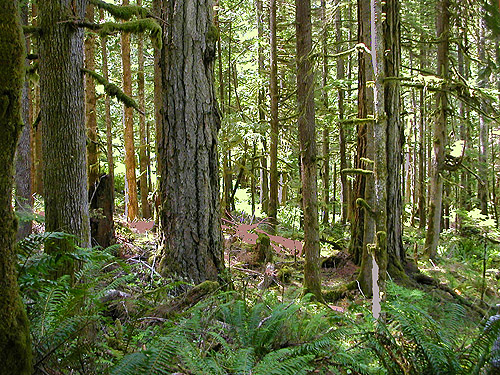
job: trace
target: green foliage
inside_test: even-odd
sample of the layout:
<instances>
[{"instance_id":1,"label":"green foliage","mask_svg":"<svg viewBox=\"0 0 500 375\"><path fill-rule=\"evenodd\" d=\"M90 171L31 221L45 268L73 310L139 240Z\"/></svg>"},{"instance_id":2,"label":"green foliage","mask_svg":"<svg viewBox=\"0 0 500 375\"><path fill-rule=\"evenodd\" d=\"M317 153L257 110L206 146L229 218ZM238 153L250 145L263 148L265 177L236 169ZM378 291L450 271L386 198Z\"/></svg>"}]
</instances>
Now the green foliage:
<instances>
[{"instance_id":1,"label":"green foliage","mask_svg":"<svg viewBox=\"0 0 500 375\"><path fill-rule=\"evenodd\" d=\"M352 368L361 373L369 373L364 365L339 345L339 338L345 337L344 329L334 326L344 319L327 315L318 306L305 303L277 303L270 300L249 306L245 301L233 299L233 295L227 294L216 297L194 308L190 316L169 329L167 333L150 344L148 350L126 356L112 371L113 375L135 374L139 373L152 374L161 374L179 371L195 374L307 374L316 368L315 360L321 359L332 366L342 364L343 368Z\"/></svg>"},{"instance_id":2,"label":"green foliage","mask_svg":"<svg viewBox=\"0 0 500 375\"><path fill-rule=\"evenodd\" d=\"M28 308L28 316L31 322L32 341L35 357L35 368L42 371L48 368L78 368L83 373L91 374L99 372L98 368L104 369L106 365L99 364L99 357L93 354L104 343L96 344L95 339L99 330L103 328L107 319L103 314L106 307L101 299L110 291L130 282L135 276L129 273L129 268L111 255L111 248L105 250L76 248L71 254L56 250L49 254L40 251L41 247L51 241L56 242L63 240L73 241L73 237L65 233L53 232L51 233L33 234L18 243L19 259L19 282L23 298ZM80 270L75 273L74 280L67 274L54 281L53 276L61 263L65 262L69 257L80 262ZM103 274L101 270L110 264L116 264L114 270Z\"/></svg>"}]
</instances>

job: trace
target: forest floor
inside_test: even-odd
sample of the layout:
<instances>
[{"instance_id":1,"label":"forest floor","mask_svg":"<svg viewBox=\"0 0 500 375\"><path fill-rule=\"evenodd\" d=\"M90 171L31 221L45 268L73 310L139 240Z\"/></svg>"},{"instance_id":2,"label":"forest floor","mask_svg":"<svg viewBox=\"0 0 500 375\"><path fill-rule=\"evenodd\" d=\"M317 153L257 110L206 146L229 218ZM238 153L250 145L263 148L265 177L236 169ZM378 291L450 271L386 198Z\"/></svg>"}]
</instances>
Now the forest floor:
<instances>
[{"instance_id":1,"label":"forest floor","mask_svg":"<svg viewBox=\"0 0 500 375\"><path fill-rule=\"evenodd\" d=\"M500 276L500 251L495 247L483 248L482 242L472 238L461 238L446 232L443 236L447 246L441 247L441 255L436 262L418 260L418 249L421 245L423 234L416 229L406 229L412 234L404 239L410 263L417 264L422 276L403 287L420 290L430 294L437 304L454 303L462 304L476 317L472 320L481 320L481 313L488 315L496 314L495 305L500 302L500 291L498 283ZM284 300L298 297L302 291L304 261L301 247L297 243L300 239L300 232L292 233L287 229L275 236L271 235L272 259L264 262L258 260L258 232L273 233L266 223L252 224L243 220L237 221L232 218L223 225L225 264L230 273L235 289L249 291L260 296L267 290L273 290ZM342 286L355 282L358 270L347 251L347 238L333 238L331 229L322 234L321 253L321 275L322 287L329 306L336 311L343 312L353 304L361 304L370 305L371 300L365 297L360 289L343 290ZM128 259L148 259L151 264L157 247L157 237L153 227L154 221L142 221L135 223L127 223L123 220L117 220L117 241L121 244L120 257Z\"/></svg>"}]
</instances>

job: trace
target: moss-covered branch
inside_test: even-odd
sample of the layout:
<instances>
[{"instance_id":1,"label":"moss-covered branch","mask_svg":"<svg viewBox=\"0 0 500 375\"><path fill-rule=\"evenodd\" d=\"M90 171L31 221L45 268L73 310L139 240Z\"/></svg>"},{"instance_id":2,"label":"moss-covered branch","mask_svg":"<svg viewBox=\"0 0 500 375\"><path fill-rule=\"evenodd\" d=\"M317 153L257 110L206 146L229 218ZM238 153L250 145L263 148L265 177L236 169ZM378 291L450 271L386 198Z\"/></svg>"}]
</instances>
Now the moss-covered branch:
<instances>
[{"instance_id":1,"label":"moss-covered branch","mask_svg":"<svg viewBox=\"0 0 500 375\"><path fill-rule=\"evenodd\" d=\"M357 118L341 120L340 123L345 124L359 124L372 123L374 120L374 118L369 117L367 118Z\"/></svg>"},{"instance_id":2,"label":"moss-covered branch","mask_svg":"<svg viewBox=\"0 0 500 375\"><path fill-rule=\"evenodd\" d=\"M366 201L365 199L361 198L357 198L356 202L357 206L364 208L369 214L373 215L374 213L371 207Z\"/></svg>"},{"instance_id":3,"label":"moss-covered branch","mask_svg":"<svg viewBox=\"0 0 500 375\"><path fill-rule=\"evenodd\" d=\"M22 26L24 35L33 34L37 34L40 32L41 28L37 26L29 25L24 25Z\"/></svg>"},{"instance_id":4,"label":"moss-covered branch","mask_svg":"<svg viewBox=\"0 0 500 375\"><path fill-rule=\"evenodd\" d=\"M373 171L372 170L368 170L352 168L342 169L341 172L343 174L355 174L368 175L372 175L373 173Z\"/></svg>"},{"instance_id":5,"label":"moss-covered branch","mask_svg":"<svg viewBox=\"0 0 500 375\"><path fill-rule=\"evenodd\" d=\"M162 31L160 26L154 19L150 18L136 20L120 23L111 22L107 22L99 25L96 31L99 35L104 36L111 35L117 32L142 33L149 31L152 43L155 48L161 49L162 45Z\"/></svg>"},{"instance_id":6,"label":"moss-covered branch","mask_svg":"<svg viewBox=\"0 0 500 375\"><path fill-rule=\"evenodd\" d=\"M95 72L87 69L82 69L83 72L89 75L94 79L100 84L104 86L104 89L107 94L113 97L115 97L127 107L133 108L139 112L139 113L144 114L139 108L139 107L135 100L127 95L116 85L107 81L101 76Z\"/></svg>"},{"instance_id":7,"label":"moss-covered branch","mask_svg":"<svg viewBox=\"0 0 500 375\"><path fill-rule=\"evenodd\" d=\"M101 0L90 0L90 3L106 11L110 14L117 19L127 21L134 17L141 18L146 18L150 16L149 11L145 8L135 5L122 5L118 6Z\"/></svg>"}]
</instances>

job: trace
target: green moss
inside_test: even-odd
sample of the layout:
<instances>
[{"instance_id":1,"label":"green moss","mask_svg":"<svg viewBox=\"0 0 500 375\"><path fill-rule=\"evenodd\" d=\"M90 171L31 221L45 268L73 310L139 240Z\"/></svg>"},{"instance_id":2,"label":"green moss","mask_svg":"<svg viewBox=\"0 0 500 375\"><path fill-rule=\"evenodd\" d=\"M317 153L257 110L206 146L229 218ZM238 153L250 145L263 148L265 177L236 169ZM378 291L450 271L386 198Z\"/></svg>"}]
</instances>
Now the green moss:
<instances>
[{"instance_id":1,"label":"green moss","mask_svg":"<svg viewBox=\"0 0 500 375\"><path fill-rule=\"evenodd\" d=\"M341 173L346 174L355 174L368 175L372 175L374 171L361 169L351 168L347 168L349 169L343 169L341 172Z\"/></svg>"},{"instance_id":2,"label":"green moss","mask_svg":"<svg viewBox=\"0 0 500 375\"><path fill-rule=\"evenodd\" d=\"M135 100L128 96L116 85L107 81L101 76L95 72L87 69L82 69L82 71L89 75L93 78L100 84L104 86L104 89L107 94L113 97L115 97L126 106L130 108L133 108L139 111L139 107Z\"/></svg>"},{"instance_id":3,"label":"green moss","mask_svg":"<svg viewBox=\"0 0 500 375\"><path fill-rule=\"evenodd\" d=\"M206 37L207 41L207 43L215 43L219 38L219 34L220 36L219 30L215 25L211 24L208 29Z\"/></svg>"},{"instance_id":4,"label":"green moss","mask_svg":"<svg viewBox=\"0 0 500 375\"><path fill-rule=\"evenodd\" d=\"M326 292L323 295L325 301L328 302L335 302L342 298L344 298L347 293L355 289L356 289L357 285L356 281L353 281L346 284L343 284L336 288Z\"/></svg>"},{"instance_id":5,"label":"green moss","mask_svg":"<svg viewBox=\"0 0 500 375\"><path fill-rule=\"evenodd\" d=\"M287 266L285 266L278 270L278 278L282 283L287 284L289 283L292 277L293 273L293 269Z\"/></svg>"},{"instance_id":6,"label":"green moss","mask_svg":"<svg viewBox=\"0 0 500 375\"><path fill-rule=\"evenodd\" d=\"M117 19L123 20L127 21L134 17L141 18L145 18L149 16L149 12L146 8L140 7L136 5L116 5L100 0L90 0L90 3L106 11L110 14Z\"/></svg>"},{"instance_id":7,"label":"green moss","mask_svg":"<svg viewBox=\"0 0 500 375\"><path fill-rule=\"evenodd\" d=\"M357 198L356 202L357 206L364 208L365 210L371 214L372 213L373 213L371 206L362 198Z\"/></svg>"},{"instance_id":8,"label":"green moss","mask_svg":"<svg viewBox=\"0 0 500 375\"><path fill-rule=\"evenodd\" d=\"M111 22L106 22L100 25L100 27L98 30L99 35L104 36L115 34L117 32L142 33L149 31L151 40L154 48L161 49L162 45L162 31L160 26L154 19L150 18L146 18L137 20L119 23Z\"/></svg>"}]
</instances>

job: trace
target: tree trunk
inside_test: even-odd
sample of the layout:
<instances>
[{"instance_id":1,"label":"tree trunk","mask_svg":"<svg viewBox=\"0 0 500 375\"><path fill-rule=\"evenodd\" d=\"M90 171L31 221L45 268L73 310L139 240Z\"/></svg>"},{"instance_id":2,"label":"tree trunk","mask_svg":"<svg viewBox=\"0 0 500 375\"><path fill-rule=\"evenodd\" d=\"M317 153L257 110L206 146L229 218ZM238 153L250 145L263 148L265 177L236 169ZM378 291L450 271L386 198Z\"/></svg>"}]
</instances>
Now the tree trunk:
<instances>
[{"instance_id":1,"label":"tree trunk","mask_svg":"<svg viewBox=\"0 0 500 375\"><path fill-rule=\"evenodd\" d=\"M24 78L25 49L19 13L18 2L14 0L0 0L2 15L0 34L0 49L2 53L2 62L0 66L0 100L2 111L0 118L1 143L0 162L0 288L0 373L5 374L28 375L32 373L32 354L30 342L29 323L19 293L16 268L17 256L14 245L16 238L16 221L11 204L16 146L22 129L21 101Z\"/></svg>"},{"instance_id":2,"label":"tree trunk","mask_svg":"<svg viewBox=\"0 0 500 375\"><path fill-rule=\"evenodd\" d=\"M403 144L404 133L400 116L400 81L396 79L386 81L384 89L386 125L387 141L386 152L387 188L387 202L386 206L387 216L387 239L388 271L393 278L397 278L404 272L403 267L406 261L406 257L403 246L402 237L402 215L401 178L400 173L402 164ZM383 33L385 57L385 77L399 77L401 61L400 30L400 8L398 0L388 0L383 7L383 11L386 15ZM376 139L377 145L380 140Z\"/></svg>"},{"instance_id":3,"label":"tree trunk","mask_svg":"<svg viewBox=\"0 0 500 375\"><path fill-rule=\"evenodd\" d=\"M265 59L263 46L264 34L264 21L263 16L264 16L262 0L256 0L256 9L257 23L258 39L259 41L257 50L258 52L258 71L260 86L258 93L258 104L259 124L261 129L265 129L266 118L265 109L265 78L264 76L265 72L264 59ZM266 130L260 130L263 137L262 144L263 149L261 158L260 199L261 207L263 212L267 213L269 208L269 191L268 184L267 161L267 148L265 139L266 135Z\"/></svg>"},{"instance_id":4,"label":"tree trunk","mask_svg":"<svg viewBox=\"0 0 500 375\"><path fill-rule=\"evenodd\" d=\"M365 175L358 174L355 178L351 211L353 215L351 222L351 241L349 247L349 251L353 255L355 263L361 266L359 277L363 292L371 294L371 260L362 254L366 252L366 244L375 242L373 238L366 238L365 233L374 233L374 229L370 228L365 229L367 217L365 209L357 204L359 198L367 200L372 193L367 193L367 184L371 183ZM364 51L360 51L358 55L358 118L362 119L366 119L373 114L373 89L368 86L366 82L373 81L373 70L370 55ZM369 143L368 134L372 134L371 127L374 125L369 122L362 122L357 124L357 143L355 163L355 169L372 169L372 165L362 160L367 158L373 161L373 145ZM367 46L371 45L370 36L370 23L371 17L369 3L359 0L358 3L358 42ZM369 221L370 226L374 225L373 220Z\"/></svg>"},{"instance_id":5,"label":"tree trunk","mask_svg":"<svg viewBox=\"0 0 500 375\"><path fill-rule=\"evenodd\" d=\"M489 199L488 186L488 167L488 160L489 128L488 123L483 113L487 111L487 104L484 99L480 99L481 101L480 107L482 112L479 115L479 155L478 174L480 178L478 182L478 195L479 207L483 215L488 215L488 203ZM485 58L485 33L486 25L483 17L480 21L479 34L479 42L478 47L479 61L482 63L481 66L485 66L488 64ZM486 87L490 77L487 73L489 70L485 69L479 73L478 87L482 88Z\"/></svg>"},{"instance_id":6,"label":"tree trunk","mask_svg":"<svg viewBox=\"0 0 500 375\"><path fill-rule=\"evenodd\" d=\"M123 110L125 155L125 171L126 169L125 188L126 193L125 202L126 206L125 210L128 221L134 221L139 215L136 175L136 165L134 139L133 112L133 108L124 106ZM130 97L132 96L132 83L130 57L130 34L124 31L121 36L122 67L123 71L123 92ZM128 5L130 0L123 0L123 5Z\"/></svg>"},{"instance_id":7,"label":"tree trunk","mask_svg":"<svg viewBox=\"0 0 500 375\"><path fill-rule=\"evenodd\" d=\"M423 88L419 90L419 167L418 198L419 226L420 229L424 229L426 224L426 189L427 191L426 182L426 177L427 173L425 153L426 145L425 136L427 128L426 125L426 110L425 91ZM424 37L422 34L420 38L421 43L420 54L420 69L424 71L426 64L426 49L424 43Z\"/></svg>"},{"instance_id":8,"label":"tree trunk","mask_svg":"<svg viewBox=\"0 0 500 375\"><path fill-rule=\"evenodd\" d=\"M99 178L99 152L98 143L96 102L95 83L93 78L88 73L85 77L85 114L87 133L87 154L88 184L92 188ZM95 51L96 37L94 33L88 33L85 39L84 46L84 56L85 68L94 71L96 67L95 60ZM94 6L90 3L86 10L86 18L87 22L94 23Z\"/></svg>"},{"instance_id":9,"label":"tree trunk","mask_svg":"<svg viewBox=\"0 0 500 375\"><path fill-rule=\"evenodd\" d=\"M112 197L112 208L113 214L115 208L114 203L114 199L115 195L114 190L114 177L115 179L114 170L113 141L112 129L111 110L110 98L107 94L105 97L105 113L106 135L106 145L107 153L108 171L109 181ZM101 39L102 69L104 79L109 82L108 64L107 39L104 35ZM100 12L100 16L101 22L104 18L104 12L101 8Z\"/></svg>"},{"instance_id":10,"label":"tree trunk","mask_svg":"<svg viewBox=\"0 0 500 375\"><path fill-rule=\"evenodd\" d=\"M318 300L322 301L321 286L319 267L319 258L320 254L319 241L318 207L317 188L317 155L315 133L314 80L311 60L312 38L311 15L311 7L310 0L296 0L296 26L297 48L297 83L298 123L300 151L302 178L302 187L304 222L304 248L305 256L304 279L304 292L313 294Z\"/></svg>"},{"instance_id":11,"label":"tree trunk","mask_svg":"<svg viewBox=\"0 0 500 375\"><path fill-rule=\"evenodd\" d=\"M329 194L330 174L329 172L330 168L330 158L329 125L326 121L323 126L322 143L323 168L322 172L323 196L323 216L322 221L323 225L328 225L329 221L329 212L330 198ZM329 71L328 70L328 50L327 46L328 40L328 34L326 14L326 0L321 0L321 21L323 25L322 36L322 96L325 111L328 111L328 95L327 84ZM336 12L340 12L339 8Z\"/></svg>"},{"instance_id":12,"label":"tree trunk","mask_svg":"<svg viewBox=\"0 0 500 375\"><path fill-rule=\"evenodd\" d=\"M34 85L33 108L34 117L38 121L34 121L33 136L33 192L42 196L43 196L43 166L42 143L42 129L40 115L40 86L39 85ZM38 8L35 1L32 4L32 26L38 26ZM34 52L38 53L38 46L34 43L35 50Z\"/></svg>"},{"instance_id":13,"label":"tree trunk","mask_svg":"<svg viewBox=\"0 0 500 375\"><path fill-rule=\"evenodd\" d=\"M425 256L429 258L435 258L437 254L437 249L440 231L440 222L442 206L443 188L443 183L441 175L444 167L446 140L447 116L447 93L444 91L448 74L449 29L450 7L449 0L441 0L439 5L437 25L437 35L439 40L437 58L437 75L444 79L443 90L436 93L436 118L434 126L433 141L433 148L434 152L432 160L432 167L430 171L430 200L428 214L428 221L424 252Z\"/></svg>"},{"instance_id":14,"label":"tree trunk","mask_svg":"<svg viewBox=\"0 0 500 375\"><path fill-rule=\"evenodd\" d=\"M79 245L83 247L90 247L90 234L86 158L86 139L84 97L83 64L83 30L72 26L68 21L68 14L83 19L87 2L83 0L59 0L47 2L39 2L39 22L43 32L39 35L40 83L42 138L44 170L45 223L47 231L63 231L75 236ZM60 273L73 273L72 265L60 269ZM59 243L54 245L60 248L68 248L69 244Z\"/></svg>"},{"instance_id":15,"label":"tree trunk","mask_svg":"<svg viewBox=\"0 0 500 375\"><path fill-rule=\"evenodd\" d=\"M33 204L32 189L32 178L31 174L32 162L31 116L31 92L29 80L25 80L22 91L22 117L24 125L16 151L15 168L16 166L15 181L15 188L16 192L15 203L16 211L20 217L17 234L17 241L26 237L31 233L32 227ZM22 21L24 25L28 24L28 8L27 4L22 7ZM26 37L26 49L29 53L30 45L30 39ZM25 64L29 64L28 60Z\"/></svg>"},{"instance_id":16,"label":"tree trunk","mask_svg":"<svg viewBox=\"0 0 500 375\"><path fill-rule=\"evenodd\" d=\"M139 152L140 168L140 191L141 201L142 217L146 219L151 217L151 209L148 200L149 191L148 180L148 168L150 161L149 161L147 149L149 146L147 142L146 123L145 115L139 113L139 122L140 144ZM144 87L145 83L144 74L144 63L143 40L143 34L137 35L138 41L138 70L137 79L139 103L139 107L144 113L145 109L145 96ZM142 0L138 0L137 5L142 7Z\"/></svg>"},{"instance_id":17,"label":"tree trunk","mask_svg":"<svg viewBox=\"0 0 500 375\"><path fill-rule=\"evenodd\" d=\"M278 170L277 166L278 160L278 140L279 134L278 111L278 87L277 64L277 51L276 28L276 0L270 0L270 17L269 21L270 33L270 84L269 88L270 98L270 162L269 185L269 210L268 215L272 224L275 225L277 220L278 194Z\"/></svg>"},{"instance_id":18,"label":"tree trunk","mask_svg":"<svg viewBox=\"0 0 500 375\"><path fill-rule=\"evenodd\" d=\"M197 284L205 280L215 280L224 267L221 229L220 225L217 138L220 122L213 84L213 63L216 51L217 32L212 22L212 2L208 0L197 1L189 0L178 3L162 0L163 47L161 51L160 63L162 75L163 97L162 119L163 127L159 142L159 171L162 178L160 184L161 194L164 199L160 215L162 258L159 266L162 273L187 279Z\"/></svg>"},{"instance_id":19,"label":"tree trunk","mask_svg":"<svg viewBox=\"0 0 500 375\"><path fill-rule=\"evenodd\" d=\"M339 87L338 92L339 129L339 143L340 165L340 170L342 171L348 167L346 152L346 143L344 126L342 122L344 118L344 90ZM345 224L349 216L349 210L350 184L345 173L340 173L342 198L341 209L341 223ZM336 37L336 51L339 55L342 51L342 15L341 8L338 8L335 19ZM337 80L343 80L345 77L344 56L338 56L336 63L336 74ZM337 6L340 6L340 0L338 0Z\"/></svg>"}]
</instances>

